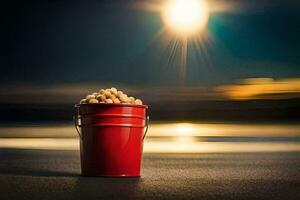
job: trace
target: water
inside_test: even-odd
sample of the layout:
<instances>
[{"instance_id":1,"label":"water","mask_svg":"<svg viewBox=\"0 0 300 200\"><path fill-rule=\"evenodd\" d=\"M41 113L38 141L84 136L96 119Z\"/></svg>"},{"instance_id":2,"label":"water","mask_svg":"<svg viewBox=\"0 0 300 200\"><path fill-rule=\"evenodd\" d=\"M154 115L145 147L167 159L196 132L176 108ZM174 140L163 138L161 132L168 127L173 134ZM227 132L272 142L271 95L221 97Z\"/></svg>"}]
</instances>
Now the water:
<instances>
[{"instance_id":1,"label":"water","mask_svg":"<svg viewBox=\"0 0 300 200\"><path fill-rule=\"evenodd\" d=\"M144 145L144 152L148 153L216 153L239 152L300 152L300 125L278 124L236 124L220 123L216 124L210 123L190 123L184 122L170 123L163 122L159 123L151 123ZM79 150L79 140L73 125L69 124L59 125L54 125L44 124L36 126L31 125L21 126L2 126L0 129L0 148L36 149L59 150Z\"/></svg>"}]
</instances>

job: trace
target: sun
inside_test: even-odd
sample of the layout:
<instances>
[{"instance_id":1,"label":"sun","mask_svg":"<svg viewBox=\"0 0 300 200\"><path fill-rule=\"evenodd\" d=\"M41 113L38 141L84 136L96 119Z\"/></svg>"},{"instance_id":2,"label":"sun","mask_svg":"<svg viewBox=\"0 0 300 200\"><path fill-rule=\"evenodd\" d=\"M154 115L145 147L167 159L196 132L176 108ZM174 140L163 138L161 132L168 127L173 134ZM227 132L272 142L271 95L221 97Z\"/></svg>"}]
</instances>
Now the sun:
<instances>
[{"instance_id":1,"label":"sun","mask_svg":"<svg viewBox=\"0 0 300 200\"><path fill-rule=\"evenodd\" d=\"M185 35L189 35L197 33L203 30L207 23L209 16L209 10L207 4L202 0L169 0L167 2L162 10L162 16L163 20L167 27L171 29L177 33Z\"/></svg>"}]
</instances>

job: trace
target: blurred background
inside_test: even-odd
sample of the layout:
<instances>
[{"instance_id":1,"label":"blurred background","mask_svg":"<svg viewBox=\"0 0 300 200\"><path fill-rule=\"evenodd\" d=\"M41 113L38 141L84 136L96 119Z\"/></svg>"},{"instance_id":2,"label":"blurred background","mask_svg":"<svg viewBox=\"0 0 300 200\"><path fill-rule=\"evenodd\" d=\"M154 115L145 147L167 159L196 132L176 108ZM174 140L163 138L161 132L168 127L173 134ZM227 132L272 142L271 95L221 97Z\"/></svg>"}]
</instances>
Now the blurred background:
<instances>
[{"instance_id":1,"label":"blurred background","mask_svg":"<svg viewBox=\"0 0 300 200\"><path fill-rule=\"evenodd\" d=\"M0 148L78 149L78 141L72 120L74 105L88 94L103 88L115 87L130 95L140 98L150 107L149 112L151 123L145 147L145 152L162 152L269 151L300 151L300 146L300 36L300 3L296 0L248 0L207 0L209 14L204 31L193 37L185 38L186 44L182 39L166 30L166 24L162 18L163 6L166 1L160 0L115 0L83 1L56 0L40 1L35 0L21 1L6 1L2 6L1 40L0 119Z\"/></svg>"}]
</instances>

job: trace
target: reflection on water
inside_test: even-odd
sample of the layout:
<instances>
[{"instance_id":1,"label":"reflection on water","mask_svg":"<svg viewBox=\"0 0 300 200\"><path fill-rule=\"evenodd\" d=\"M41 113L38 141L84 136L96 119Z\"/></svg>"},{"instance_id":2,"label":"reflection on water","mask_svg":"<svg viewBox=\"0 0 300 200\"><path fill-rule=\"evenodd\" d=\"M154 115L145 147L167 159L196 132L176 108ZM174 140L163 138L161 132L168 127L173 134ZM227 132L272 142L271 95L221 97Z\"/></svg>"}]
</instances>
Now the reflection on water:
<instances>
[{"instance_id":1,"label":"reflection on water","mask_svg":"<svg viewBox=\"0 0 300 200\"><path fill-rule=\"evenodd\" d=\"M217 153L240 152L287 152L296 151L296 152L300 151L300 142L258 142L260 143L254 142L220 142L216 143L212 142L194 142L196 141L183 142L165 142L145 143L145 152L158 153L162 152L169 153Z\"/></svg>"},{"instance_id":2,"label":"reflection on water","mask_svg":"<svg viewBox=\"0 0 300 200\"><path fill-rule=\"evenodd\" d=\"M215 152L249 152L292 151L300 151L300 125L251 125L229 124L211 124L189 123L157 123L150 126L144 145L144 152L149 152L156 153L161 152L184 153ZM79 141L73 126L69 125L55 127L47 125L48 126L33 127L29 126L25 127L8 127L0 128L0 148L44 149L57 150L77 150L79 147Z\"/></svg>"},{"instance_id":3,"label":"reflection on water","mask_svg":"<svg viewBox=\"0 0 300 200\"><path fill-rule=\"evenodd\" d=\"M233 137L239 136L244 137L249 136L247 137L253 136L262 137L264 136L271 137L284 136L282 137L293 136L300 136L300 125L260 125L250 124L252 125L246 124L211 124L189 123L166 123L162 124L154 124L150 126L149 133L150 136L235 136Z\"/></svg>"}]
</instances>

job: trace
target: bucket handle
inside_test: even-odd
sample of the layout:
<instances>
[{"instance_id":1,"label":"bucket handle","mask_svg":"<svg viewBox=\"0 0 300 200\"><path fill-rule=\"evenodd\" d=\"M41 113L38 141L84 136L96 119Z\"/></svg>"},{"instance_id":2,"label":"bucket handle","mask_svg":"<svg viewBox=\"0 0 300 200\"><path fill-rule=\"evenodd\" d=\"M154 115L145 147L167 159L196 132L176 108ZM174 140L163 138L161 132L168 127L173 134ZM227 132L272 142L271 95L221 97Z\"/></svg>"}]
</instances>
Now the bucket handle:
<instances>
[{"instance_id":1,"label":"bucket handle","mask_svg":"<svg viewBox=\"0 0 300 200\"><path fill-rule=\"evenodd\" d=\"M145 128L146 128L142 139L144 140L145 137L148 130L149 124L149 117L147 114Z\"/></svg>"},{"instance_id":2,"label":"bucket handle","mask_svg":"<svg viewBox=\"0 0 300 200\"><path fill-rule=\"evenodd\" d=\"M79 126L78 121L80 117L81 116L75 115L74 114L73 119L75 127L76 130L81 140L83 140L82 134L81 133L79 129ZM149 116L146 117L146 121L145 128L146 128L144 132L142 140L144 140L146 135L148 131L149 125L149 120L150 122L149 117Z\"/></svg>"},{"instance_id":3,"label":"bucket handle","mask_svg":"<svg viewBox=\"0 0 300 200\"><path fill-rule=\"evenodd\" d=\"M83 140L82 135L79 129L79 123L78 125L79 116L78 115L74 115L73 118L74 123L75 127L76 130L81 140Z\"/></svg>"}]
</instances>

